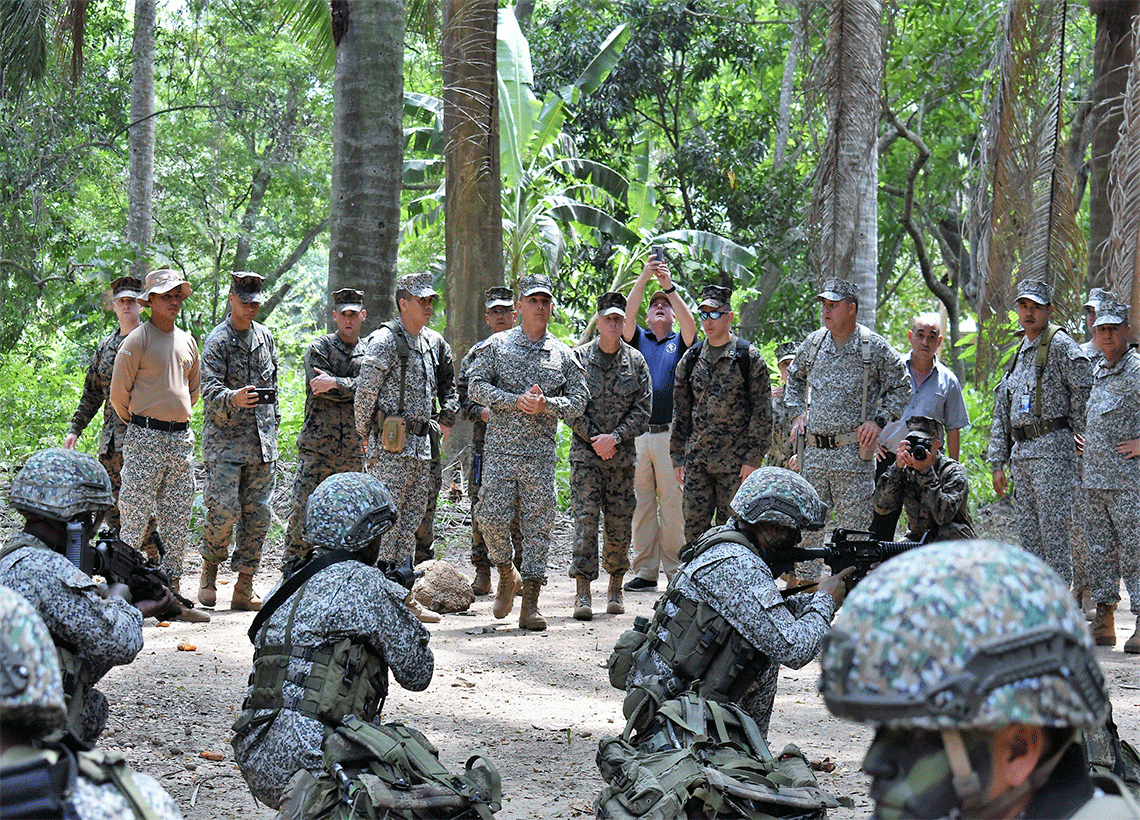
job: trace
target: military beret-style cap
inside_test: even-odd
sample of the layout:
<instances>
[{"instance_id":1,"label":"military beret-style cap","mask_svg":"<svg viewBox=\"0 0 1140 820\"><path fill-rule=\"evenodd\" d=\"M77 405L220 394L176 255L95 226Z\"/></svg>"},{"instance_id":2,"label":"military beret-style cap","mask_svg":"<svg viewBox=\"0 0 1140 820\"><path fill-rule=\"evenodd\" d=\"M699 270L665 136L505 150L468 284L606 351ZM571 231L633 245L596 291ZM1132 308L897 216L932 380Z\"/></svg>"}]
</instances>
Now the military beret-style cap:
<instances>
[{"instance_id":1,"label":"military beret-style cap","mask_svg":"<svg viewBox=\"0 0 1140 820\"><path fill-rule=\"evenodd\" d=\"M414 297L418 298L429 297L438 297L439 293L433 289L431 273L426 272L411 274L406 274L397 279L396 289L406 291Z\"/></svg>"},{"instance_id":2,"label":"military beret-style cap","mask_svg":"<svg viewBox=\"0 0 1140 820\"><path fill-rule=\"evenodd\" d=\"M709 284L702 287L698 307L702 309L709 308L714 310L727 311L731 311L731 302L732 290L727 287Z\"/></svg>"},{"instance_id":3,"label":"military beret-style cap","mask_svg":"<svg viewBox=\"0 0 1140 820\"><path fill-rule=\"evenodd\" d=\"M855 283L839 278L832 277L825 280L820 291L817 295L817 299L822 299L830 301L857 300L859 289Z\"/></svg>"},{"instance_id":4,"label":"military beret-style cap","mask_svg":"<svg viewBox=\"0 0 1140 820\"><path fill-rule=\"evenodd\" d=\"M908 431L921 433L940 441L944 440L943 430L943 426L941 422L931 417L920 415L916 415L906 419L906 424Z\"/></svg>"},{"instance_id":5,"label":"military beret-style cap","mask_svg":"<svg viewBox=\"0 0 1140 820\"><path fill-rule=\"evenodd\" d=\"M143 288L143 284L139 279L129 276L123 276L117 278L111 282L111 299L116 300L123 298L132 298L136 299L141 295Z\"/></svg>"},{"instance_id":6,"label":"military beret-style cap","mask_svg":"<svg viewBox=\"0 0 1140 820\"><path fill-rule=\"evenodd\" d=\"M553 298L553 288L551 279L547 276L543 274L531 274L521 278L519 282L519 289L520 297L526 297L538 293L545 293Z\"/></svg>"},{"instance_id":7,"label":"military beret-style cap","mask_svg":"<svg viewBox=\"0 0 1140 820\"><path fill-rule=\"evenodd\" d=\"M1048 305L1052 304L1053 292L1053 287L1048 283L1042 280L1034 279L1028 279L1021 281L1018 285L1016 300L1026 299L1042 305Z\"/></svg>"},{"instance_id":8,"label":"military beret-style cap","mask_svg":"<svg viewBox=\"0 0 1140 820\"><path fill-rule=\"evenodd\" d=\"M1110 290L1102 288L1091 288L1088 299L1082 307L1084 311L1091 311L1095 312L1099 310L1099 306L1101 302L1109 300L1116 301L1116 297Z\"/></svg>"},{"instance_id":9,"label":"military beret-style cap","mask_svg":"<svg viewBox=\"0 0 1140 820\"><path fill-rule=\"evenodd\" d=\"M255 303L260 304L264 302L262 287L264 276L253 272L245 271L236 271L231 273L232 283L231 287L234 294L244 303Z\"/></svg>"},{"instance_id":10,"label":"military beret-style cap","mask_svg":"<svg viewBox=\"0 0 1140 820\"><path fill-rule=\"evenodd\" d=\"M613 314L619 314L624 317L627 303L626 297L619 292L610 291L603 294L597 298L597 311L599 318Z\"/></svg>"},{"instance_id":11,"label":"military beret-style cap","mask_svg":"<svg viewBox=\"0 0 1140 820\"><path fill-rule=\"evenodd\" d=\"M180 287L183 298L188 298L192 292L189 282L177 272L166 267L154 270L147 274L144 292L136 299L143 304L148 304L152 295L170 292Z\"/></svg>"},{"instance_id":12,"label":"military beret-style cap","mask_svg":"<svg viewBox=\"0 0 1140 820\"><path fill-rule=\"evenodd\" d=\"M800 344L793 342L785 342L780 344L776 347L775 354L777 365L786 360L790 360L794 358Z\"/></svg>"},{"instance_id":13,"label":"military beret-style cap","mask_svg":"<svg viewBox=\"0 0 1140 820\"><path fill-rule=\"evenodd\" d=\"M1095 327L1112 324L1127 324L1130 320L1130 307L1110 298L1102 301L1097 309L1097 314L1093 326Z\"/></svg>"},{"instance_id":14,"label":"military beret-style cap","mask_svg":"<svg viewBox=\"0 0 1140 820\"><path fill-rule=\"evenodd\" d=\"M345 287L333 293L334 309L337 312L354 311L361 312L364 308L364 294L361 290Z\"/></svg>"},{"instance_id":15,"label":"military beret-style cap","mask_svg":"<svg viewBox=\"0 0 1140 820\"><path fill-rule=\"evenodd\" d=\"M508 307L513 307L515 301L513 292L510 288L503 286L494 286L485 290L485 309L489 310L495 307L503 306Z\"/></svg>"}]
</instances>

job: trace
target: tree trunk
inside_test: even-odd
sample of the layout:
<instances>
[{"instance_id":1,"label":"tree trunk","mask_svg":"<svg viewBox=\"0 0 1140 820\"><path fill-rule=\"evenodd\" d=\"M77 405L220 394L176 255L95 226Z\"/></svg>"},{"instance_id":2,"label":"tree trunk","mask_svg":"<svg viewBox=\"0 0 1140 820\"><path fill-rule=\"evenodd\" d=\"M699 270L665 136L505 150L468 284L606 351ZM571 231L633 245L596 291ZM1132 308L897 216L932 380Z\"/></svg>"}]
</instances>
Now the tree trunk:
<instances>
[{"instance_id":1,"label":"tree trunk","mask_svg":"<svg viewBox=\"0 0 1140 820\"><path fill-rule=\"evenodd\" d=\"M333 127L333 164L331 177L328 306L332 308L332 293L346 286L363 290L368 319L365 334L392 315L397 264L403 144L403 42L406 19L402 0L332 0L333 32L336 45Z\"/></svg>"},{"instance_id":2,"label":"tree trunk","mask_svg":"<svg viewBox=\"0 0 1140 820\"><path fill-rule=\"evenodd\" d=\"M131 122L128 135L129 169L127 239L136 257L130 267L130 274L144 281L150 267L150 249L153 233L154 142L155 136L154 109L155 102L154 73L156 9L155 0L136 0L135 5L132 53L132 72L130 112Z\"/></svg>"}]
</instances>

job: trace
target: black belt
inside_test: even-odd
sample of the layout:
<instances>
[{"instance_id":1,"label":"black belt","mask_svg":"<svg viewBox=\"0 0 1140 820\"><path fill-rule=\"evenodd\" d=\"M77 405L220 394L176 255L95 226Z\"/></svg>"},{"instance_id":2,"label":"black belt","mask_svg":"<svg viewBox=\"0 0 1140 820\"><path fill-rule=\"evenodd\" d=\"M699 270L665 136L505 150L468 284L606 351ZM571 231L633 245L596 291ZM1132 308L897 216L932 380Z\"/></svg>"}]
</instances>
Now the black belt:
<instances>
[{"instance_id":1,"label":"black belt","mask_svg":"<svg viewBox=\"0 0 1140 820\"><path fill-rule=\"evenodd\" d=\"M1060 417L1036 422L1012 428L1012 438L1019 443L1036 438L1047 433L1070 428L1070 424L1067 418Z\"/></svg>"},{"instance_id":2,"label":"black belt","mask_svg":"<svg viewBox=\"0 0 1140 820\"><path fill-rule=\"evenodd\" d=\"M406 422L406 431L408 435L422 436L427 435L429 428L429 422L421 420L417 422Z\"/></svg>"},{"instance_id":3,"label":"black belt","mask_svg":"<svg viewBox=\"0 0 1140 820\"><path fill-rule=\"evenodd\" d=\"M174 432L185 431L188 427L188 422L172 422L160 420L136 414L131 414L130 423L141 427L167 432Z\"/></svg>"},{"instance_id":4,"label":"black belt","mask_svg":"<svg viewBox=\"0 0 1140 820\"><path fill-rule=\"evenodd\" d=\"M650 424L647 432L654 434L669 431L670 425L668 424Z\"/></svg>"}]
</instances>

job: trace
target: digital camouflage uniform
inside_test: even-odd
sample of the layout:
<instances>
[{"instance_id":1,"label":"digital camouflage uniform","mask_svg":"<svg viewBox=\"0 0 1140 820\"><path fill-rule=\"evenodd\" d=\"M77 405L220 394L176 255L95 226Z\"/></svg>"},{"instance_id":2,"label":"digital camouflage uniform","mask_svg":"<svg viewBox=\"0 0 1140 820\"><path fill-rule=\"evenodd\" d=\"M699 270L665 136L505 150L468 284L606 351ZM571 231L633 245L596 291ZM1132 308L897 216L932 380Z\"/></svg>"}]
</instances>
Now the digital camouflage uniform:
<instances>
[{"instance_id":1,"label":"digital camouflage uniform","mask_svg":"<svg viewBox=\"0 0 1140 820\"><path fill-rule=\"evenodd\" d=\"M1043 332L1034 340L1023 339L1018 347L1013 370L1005 375L995 389L993 418L986 459L993 470L1012 464L1015 508L1022 547L1042 558L1070 584L1073 577L1069 537L1073 496L1077 481L1074 435L1084 433L1085 409L1092 378L1090 360L1077 343L1063 331L1057 331L1052 337L1041 383L1041 405L1039 415L1036 406L1037 384L1036 359ZM1066 426L1023 441L1014 441L1013 434L1029 425L1057 419Z\"/></svg>"},{"instance_id":2,"label":"digital camouflage uniform","mask_svg":"<svg viewBox=\"0 0 1140 820\"><path fill-rule=\"evenodd\" d=\"M548 332L537 342L530 341L519 326L490 337L478 353L469 373L469 400L490 408L492 415L486 429L482 482L476 512L492 563L498 567L512 561L511 522L518 515L523 542L522 579L544 581L555 507L556 434L558 419L570 420L584 411L588 397L584 372L572 350ZM517 408L516 399L537 383L547 398L546 410L538 415L528 415Z\"/></svg>"},{"instance_id":3,"label":"digital camouflage uniform","mask_svg":"<svg viewBox=\"0 0 1140 820\"><path fill-rule=\"evenodd\" d=\"M875 486L873 499L875 511L884 514L906 509L909 531L906 538L917 541L954 540L974 537L968 506L969 485L965 468L957 461L939 453L932 465L923 472L893 464L880 476Z\"/></svg>"},{"instance_id":4,"label":"digital camouflage uniform","mask_svg":"<svg viewBox=\"0 0 1140 820\"><path fill-rule=\"evenodd\" d=\"M652 389L648 367L641 353L619 339L620 349L614 354L605 353L597 339L574 350L584 370L589 398L583 413L567 421L573 432L569 455L571 467L571 503L575 520L575 536L569 576L593 581L599 576L597 535L600 515L604 512L604 541L601 567L610 575L622 575L629 569L629 551L635 502L634 479L636 457L635 438L647 431L652 401ZM606 461L596 454L590 442L591 436L614 433L620 439L614 456Z\"/></svg>"},{"instance_id":5,"label":"digital camouflage uniform","mask_svg":"<svg viewBox=\"0 0 1140 820\"><path fill-rule=\"evenodd\" d=\"M1140 438L1140 353L1131 348L1112 366L1106 366L1102 357L1095 369L1087 406L1087 421L1084 434L1083 485L1089 496L1088 513L1090 588L1094 602L1115 605L1119 598L1119 577L1123 575L1132 613L1140 616L1140 458L1126 459L1114 450L1118 442Z\"/></svg>"},{"instance_id":6,"label":"digital camouflage uniform","mask_svg":"<svg viewBox=\"0 0 1140 820\"><path fill-rule=\"evenodd\" d=\"M395 499L399 517L397 524L386 534L380 559L403 564L413 557L415 548L415 532L422 520L431 490L430 477L431 447L425 426L433 415L439 350L433 346L429 328L423 328L418 336L411 337L400 322L397 330L406 340L409 352L407 360L402 414L400 410L401 380L401 364L392 330L384 325L367 337L367 351L357 381L357 393L354 411L357 433L367 444L366 464L368 473L381 479ZM409 429L403 450L399 453L389 453L379 446L376 423L377 408L386 415L403 416L409 426L424 425L424 434L416 435Z\"/></svg>"},{"instance_id":7,"label":"digital camouflage uniform","mask_svg":"<svg viewBox=\"0 0 1140 820\"><path fill-rule=\"evenodd\" d=\"M356 382L366 351L364 341L349 346L336 332L319 337L311 343L305 355L306 400L304 421L298 437L298 462L289 521L285 536L284 564L288 564L305 551L301 535L306 504L311 494L326 477L343 472L363 472L363 461L359 438L355 427L354 406ZM317 376L317 369L337 379L336 387L319 394L314 394L308 384Z\"/></svg>"},{"instance_id":8,"label":"digital camouflage uniform","mask_svg":"<svg viewBox=\"0 0 1140 820\"><path fill-rule=\"evenodd\" d=\"M204 562L220 564L226 560L232 535L236 527L231 567L236 573L242 569L256 571L260 563L262 547L270 522L278 446L279 402L240 409L233 404L236 393L245 386L278 389L278 367L273 338L264 326L254 321L246 333L237 332L228 317L209 334L202 349L203 456L206 466L206 484L202 499L207 509L201 551Z\"/></svg>"},{"instance_id":9,"label":"digital camouflage uniform","mask_svg":"<svg viewBox=\"0 0 1140 820\"><path fill-rule=\"evenodd\" d=\"M794 453L791 442L791 426L796 414L788 405L785 400L786 386L772 386L771 391L771 401L773 418L772 431L768 453L764 463L772 466L787 467L789 459Z\"/></svg>"},{"instance_id":10,"label":"digital camouflage uniform","mask_svg":"<svg viewBox=\"0 0 1140 820\"><path fill-rule=\"evenodd\" d=\"M705 341L687 350L675 370L674 411L670 442L670 454L674 468L685 467L682 503L684 512L686 541L694 540L707 530L712 522L722 524L727 521L730 501L741 484L740 472L743 465L760 466L769 447L772 427L771 389L768 365L754 345L747 348L749 377L747 385L737 359L740 354L735 334L730 333L727 345L715 349Z\"/></svg>"},{"instance_id":11,"label":"digital camouflage uniform","mask_svg":"<svg viewBox=\"0 0 1140 820\"><path fill-rule=\"evenodd\" d=\"M454 426L459 410L453 354L451 347L438 332L425 327L422 332L427 334L431 344L437 349L432 358L437 362L436 383L436 399L432 417L439 425L450 428ZM442 447L439 455L431 460L429 468L430 486L427 506L422 520L415 533L416 563L434 558L434 523L439 495L442 488L443 456Z\"/></svg>"},{"instance_id":12,"label":"digital camouflage uniform","mask_svg":"<svg viewBox=\"0 0 1140 820\"><path fill-rule=\"evenodd\" d=\"M837 350L831 332L824 327L814 331L802 342L788 370L785 401L796 416L807 412L805 447L800 472L816 489L835 516L835 526L865 531L871 522L874 485L874 460L861 460L857 441L826 450L816 445L813 435L832 436L852 434L865 420L873 420L881 427L900 417L910 398L911 380L900 357L881 335L869 331L870 355L866 415L863 411L864 362L862 340L865 328L858 324L841 348ZM822 548L825 530L805 535L804 548ZM805 567L811 576L822 570L822 562L811 562ZM807 392L810 388L810 410L807 406Z\"/></svg>"}]
</instances>

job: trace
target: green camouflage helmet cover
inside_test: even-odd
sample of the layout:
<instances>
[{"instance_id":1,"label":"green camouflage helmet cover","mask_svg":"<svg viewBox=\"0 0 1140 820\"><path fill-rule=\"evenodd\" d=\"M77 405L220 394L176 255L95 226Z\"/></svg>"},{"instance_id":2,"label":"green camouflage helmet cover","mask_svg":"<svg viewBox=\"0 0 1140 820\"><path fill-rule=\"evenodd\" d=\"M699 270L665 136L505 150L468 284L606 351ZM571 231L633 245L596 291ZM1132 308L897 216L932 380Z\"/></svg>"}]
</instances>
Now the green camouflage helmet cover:
<instances>
[{"instance_id":1,"label":"green camouflage helmet cover","mask_svg":"<svg viewBox=\"0 0 1140 820\"><path fill-rule=\"evenodd\" d=\"M820 530L826 520L827 506L819 497L815 489L797 473L779 467L763 467L753 471L743 482L731 502L731 510L739 520L752 524L767 522L792 527L798 530Z\"/></svg>"},{"instance_id":2,"label":"green camouflage helmet cover","mask_svg":"<svg viewBox=\"0 0 1140 820\"><path fill-rule=\"evenodd\" d=\"M956 541L916 548L892 559L873 571L849 594L822 646L819 688L830 711L837 716L894 729L993 731L1013 723L1053 727L1087 728L1104 722L1109 700L1085 620L1066 584L1048 565L1021 548L988 541Z\"/></svg>"},{"instance_id":3,"label":"green camouflage helmet cover","mask_svg":"<svg viewBox=\"0 0 1140 820\"><path fill-rule=\"evenodd\" d=\"M16 726L35 737L42 736L65 723L66 715L62 678L55 648L51 635L34 607L13 590L0 585L0 722Z\"/></svg>"},{"instance_id":4,"label":"green camouflage helmet cover","mask_svg":"<svg viewBox=\"0 0 1140 820\"><path fill-rule=\"evenodd\" d=\"M380 480L367 474L351 472L336 474L324 480L311 495L307 504L303 536L304 541L314 547L360 551L365 549L395 524L397 516L395 504L389 492Z\"/></svg>"},{"instance_id":5,"label":"green camouflage helmet cover","mask_svg":"<svg viewBox=\"0 0 1140 820\"><path fill-rule=\"evenodd\" d=\"M104 512L114 504L110 479L102 465L92 456L72 450L52 448L39 451L31 456L13 480L9 493L9 502L16 509L59 521L68 521L81 514Z\"/></svg>"}]
</instances>

